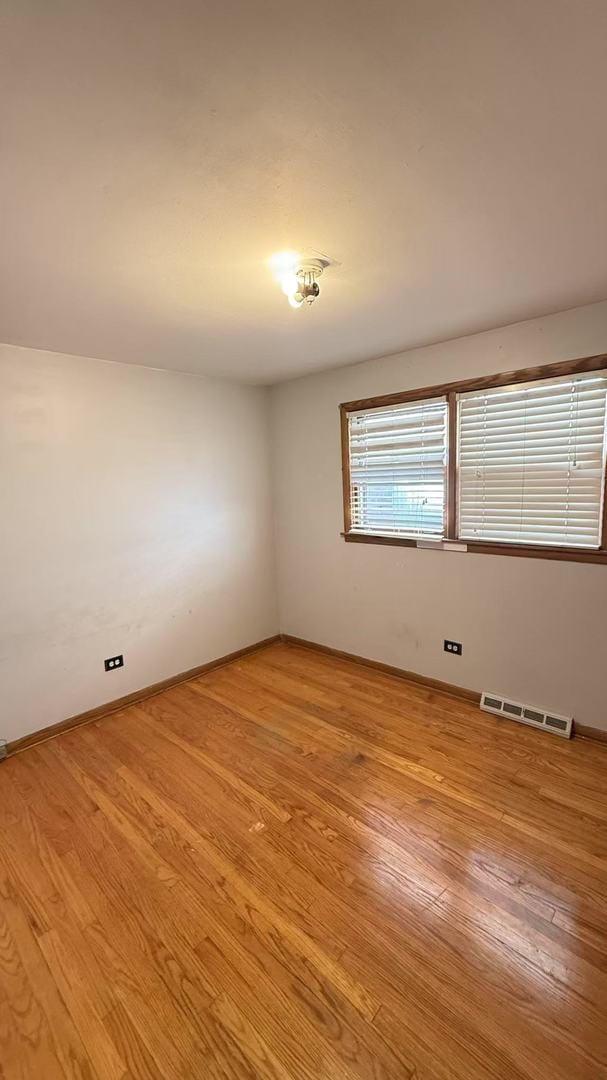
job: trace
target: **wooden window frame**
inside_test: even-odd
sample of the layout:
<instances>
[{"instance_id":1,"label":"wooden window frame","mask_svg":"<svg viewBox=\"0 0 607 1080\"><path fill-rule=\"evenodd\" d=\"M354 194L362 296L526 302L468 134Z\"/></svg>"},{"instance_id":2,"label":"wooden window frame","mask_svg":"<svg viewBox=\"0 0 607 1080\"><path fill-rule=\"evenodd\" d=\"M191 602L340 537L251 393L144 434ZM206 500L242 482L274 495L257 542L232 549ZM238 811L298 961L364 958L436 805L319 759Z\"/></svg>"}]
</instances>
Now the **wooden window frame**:
<instances>
[{"instance_id":1,"label":"wooden window frame","mask_svg":"<svg viewBox=\"0 0 607 1080\"><path fill-rule=\"evenodd\" d=\"M420 539L375 534L352 531L349 426L349 417L352 413L445 396L448 403L448 449L446 495L445 530L444 541L451 545L457 544L470 553L584 562L589 563L607 563L607 468L605 474L601 542L601 548L592 550L562 546L548 546L486 541L460 540L457 535L457 395L472 391L487 389L599 370L607 370L607 353L578 359L524 368L479 378L439 384L407 391L351 401L340 404L344 529L341 535L347 542L414 547L428 543Z\"/></svg>"}]
</instances>

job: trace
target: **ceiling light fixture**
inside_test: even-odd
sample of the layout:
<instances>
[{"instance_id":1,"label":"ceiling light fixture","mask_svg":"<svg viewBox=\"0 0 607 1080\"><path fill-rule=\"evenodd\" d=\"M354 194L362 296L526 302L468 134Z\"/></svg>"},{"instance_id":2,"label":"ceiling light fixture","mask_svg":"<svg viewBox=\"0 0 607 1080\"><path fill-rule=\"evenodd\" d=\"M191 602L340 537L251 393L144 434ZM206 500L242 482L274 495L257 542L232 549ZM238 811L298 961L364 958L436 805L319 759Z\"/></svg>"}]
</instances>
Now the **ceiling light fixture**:
<instances>
[{"instance_id":1,"label":"ceiling light fixture","mask_svg":"<svg viewBox=\"0 0 607 1080\"><path fill-rule=\"evenodd\" d=\"M325 270L331 265L335 265L334 261L327 257L314 252L299 253L294 251L279 252L269 260L275 277L281 286L283 293L287 296L290 306L297 308L302 307L304 303L311 305L319 295L320 291L318 280Z\"/></svg>"}]
</instances>

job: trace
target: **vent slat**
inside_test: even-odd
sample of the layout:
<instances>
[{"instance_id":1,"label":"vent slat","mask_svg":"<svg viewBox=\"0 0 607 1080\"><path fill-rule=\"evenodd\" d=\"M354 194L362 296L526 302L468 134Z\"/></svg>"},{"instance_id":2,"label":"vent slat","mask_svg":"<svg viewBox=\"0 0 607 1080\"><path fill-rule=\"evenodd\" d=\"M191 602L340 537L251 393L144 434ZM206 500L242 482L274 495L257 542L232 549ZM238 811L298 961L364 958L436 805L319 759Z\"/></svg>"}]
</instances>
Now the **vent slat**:
<instances>
[{"instance_id":1,"label":"vent slat","mask_svg":"<svg viewBox=\"0 0 607 1080\"><path fill-rule=\"evenodd\" d=\"M562 718L553 716L547 714L545 722L547 726L554 728L558 730L563 731L567 729L567 721Z\"/></svg>"},{"instance_id":2,"label":"vent slat","mask_svg":"<svg viewBox=\"0 0 607 1080\"><path fill-rule=\"evenodd\" d=\"M520 717L523 715L523 711L522 707L509 702L504 702L503 711L508 714L513 716Z\"/></svg>"},{"instance_id":3,"label":"vent slat","mask_svg":"<svg viewBox=\"0 0 607 1080\"><path fill-rule=\"evenodd\" d=\"M501 710L502 706L502 701L496 698L492 698L485 695L484 701L486 705L496 709Z\"/></svg>"},{"instance_id":4,"label":"vent slat","mask_svg":"<svg viewBox=\"0 0 607 1080\"><path fill-rule=\"evenodd\" d=\"M531 720L536 723L540 724L544 724L544 714L532 709L525 708L524 713L524 718Z\"/></svg>"}]
</instances>

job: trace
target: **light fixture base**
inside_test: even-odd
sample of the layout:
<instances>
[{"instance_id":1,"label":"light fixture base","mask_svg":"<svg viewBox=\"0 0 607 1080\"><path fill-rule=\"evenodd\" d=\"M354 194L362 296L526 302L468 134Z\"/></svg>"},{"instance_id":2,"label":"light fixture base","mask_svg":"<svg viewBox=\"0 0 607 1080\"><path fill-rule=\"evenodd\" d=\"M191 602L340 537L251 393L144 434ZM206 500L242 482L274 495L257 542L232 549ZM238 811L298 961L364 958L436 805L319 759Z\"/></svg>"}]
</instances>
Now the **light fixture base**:
<instances>
[{"instance_id":1,"label":"light fixture base","mask_svg":"<svg viewBox=\"0 0 607 1080\"><path fill-rule=\"evenodd\" d=\"M270 259L274 267L275 276L281 285L290 305L295 308L301 307L305 303L310 306L317 298L320 292L318 280L328 267L340 265L322 253L309 249L298 252L288 252L278 253Z\"/></svg>"},{"instance_id":2,"label":"light fixture base","mask_svg":"<svg viewBox=\"0 0 607 1080\"><path fill-rule=\"evenodd\" d=\"M312 258L304 258L300 261L296 270L297 277L303 277L306 275L313 277L319 277L323 271L332 264L329 259L321 257L314 257Z\"/></svg>"}]
</instances>

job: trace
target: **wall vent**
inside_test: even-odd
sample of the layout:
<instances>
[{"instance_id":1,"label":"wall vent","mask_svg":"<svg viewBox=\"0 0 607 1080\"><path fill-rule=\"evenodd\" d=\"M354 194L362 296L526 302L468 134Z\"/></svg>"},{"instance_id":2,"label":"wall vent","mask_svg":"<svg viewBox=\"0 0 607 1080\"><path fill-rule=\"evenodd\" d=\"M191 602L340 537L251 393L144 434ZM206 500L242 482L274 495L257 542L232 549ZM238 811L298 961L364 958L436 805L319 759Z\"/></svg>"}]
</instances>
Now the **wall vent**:
<instances>
[{"instance_id":1,"label":"wall vent","mask_svg":"<svg viewBox=\"0 0 607 1080\"><path fill-rule=\"evenodd\" d=\"M497 715L501 715L525 724L546 730L551 733L567 738L571 737L573 722L571 718L508 700L491 693L483 692L481 699L481 709Z\"/></svg>"}]
</instances>

